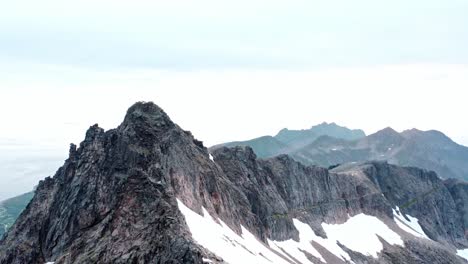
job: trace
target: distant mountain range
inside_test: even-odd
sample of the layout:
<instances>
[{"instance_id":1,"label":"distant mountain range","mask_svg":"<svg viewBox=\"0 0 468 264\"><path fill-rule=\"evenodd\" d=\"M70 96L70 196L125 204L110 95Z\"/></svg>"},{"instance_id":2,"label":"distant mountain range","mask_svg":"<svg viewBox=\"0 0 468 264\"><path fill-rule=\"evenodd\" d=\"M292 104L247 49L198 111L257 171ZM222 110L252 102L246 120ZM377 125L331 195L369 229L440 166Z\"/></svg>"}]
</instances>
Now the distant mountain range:
<instances>
[{"instance_id":1,"label":"distant mountain range","mask_svg":"<svg viewBox=\"0 0 468 264\"><path fill-rule=\"evenodd\" d=\"M366 136L363 130L352 130L338 125L334 123L328 123L324 122L324 123L314 126L309 129L299 130L290 130L286 128L280 130L276 136L265 136L245 141L239 141L226 143L214 146L210 149L215 149L224 146L228 147L239 146L249 146L253 148L257 156L261 158L264 158L276 156L280 154L288 154L301 149L313 142L321 136L326 135L331 136L335 138L349 140L354 140L362 138Z\"/></svg>"},{"instance_id":2,"label":"distant mountain range","mask_svg":"<svg viewBox=\"0 0 468 264\"><path fill-rule=\"evenodd\" d=\"M233 142L212 146L212 151L222 146L250 146L259 158L266 158L286 153L299 162L309 165L315 165L327 167L349 162L359 162L373 160L385 160L393 164L404 166L413 166L435 171L441 178L451 178L468 179L468 148L456 143L441 132L433 130L427 131L422 131L415 129L407 130L400 133L389 127L367 136L362 130L353 130L334 124L323 123L306 130L293 130L283 129L275 137L265 136L246 141Z\"/></svg>"},{"instance_id":3,"label":"distant mountain range","mask_svg":"<svg viewBox=\"0 0 468 264\"><path fill-rule=\"evenodd\" d=\"M0 202L0 239L8 229L15 221L30 201L34 195L34 192L29 192L24 194L23 194L13 198L8 199L4 201Z\"/></svg>"}]
</instances>

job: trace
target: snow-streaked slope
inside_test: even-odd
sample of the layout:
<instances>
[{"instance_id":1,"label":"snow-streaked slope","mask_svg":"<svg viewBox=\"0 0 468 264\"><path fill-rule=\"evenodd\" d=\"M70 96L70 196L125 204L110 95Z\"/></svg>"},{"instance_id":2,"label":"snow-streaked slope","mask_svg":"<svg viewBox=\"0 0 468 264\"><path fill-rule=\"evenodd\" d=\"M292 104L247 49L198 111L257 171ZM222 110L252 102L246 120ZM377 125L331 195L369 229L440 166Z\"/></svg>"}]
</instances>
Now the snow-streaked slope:
<instances>
[{"instance_id":1,"label":"snow-streaked slope","mask_svg":"<svg viewBox=\"0 0 468 264\"><path fill-rule=\"evenodd\" d=\"M312 246L311 241L316 242L339 258L351 262L350 256L337 244L339 242L350 249L366 255L376 257L383 247L377 236L392 244L403 246L403 240L384 223L374 216L360 214L352 217L342 224L333 225L329 224L321 224L327 235L327 239L319 237L314 233L310 226L296 219L293 219L294 224L299 233L299 241L292 240L282 241L268 240L268 245L261 242L248 230L242 227L242 235L238 235L219 219L217 223L203 207L203 217L187 207L177 199L179 208L185 218L194 240L198 243L230 263L260 263L298 263L307 264L312 263L303 252L305 251L324 262L326 262L319 252Z\"/></svg>"},{"instance_id":2,"label":"snow-streaked slope","mask_svg":"<svg viewBox=\"0 0 468 264\"><path fill-rule=\"evenodd\" d=\"M321 224L327 235L327 239L316 236L310 226L296 219L293 220L296 228L300 234L300 241L297 242L291 239L286 241L267 241L274 248L281 248L286 251L289 255L293 256L303 263L312 263L305 258L305 256L300 250L306 251L323 261L322 256L311 246L310 241L316 242L339 258L352 262L349 255L337 244L339 242L351 250L359 252L365 255L369 255L376 258L378 253L384 248L377 235L386 241L391 244L403 246L403 241L399 235L393 231L384 223L376 217L363 214L358 214L348 219L345 223L336 225L326 224Z\"/></svg>"},{"instance_id":3,"label":"snow-streaked slope","mask_svg":"<svg viewBox=\"0 0 468 264\"><path fill-rule=\"evenodd\" d=\"M425 238L429 239L424 232L422 228L419 223L418 219L409 215L405 215L409 220L409 221L403 216L399 209L399 207L396 207L396 211L394 208L393 210L393 214L395 218L395 221L400 228L409 233L417 237Z\"/></svg>"},{"instance_id":4,"label":"snow-streaked slope","mask_svg":"<svg viewBox=\"0 0 468 264\"><path fill-rule=\"evenodd\" d=\"M461 250L457 250L457 255L467 260L468 260L468 249L465 249Z\"/></svg>"},{"instance_id":5,"label":"snow-streaked slope","mask_svg":"<svg viewBox=\"0 0 468 264\"><path fill-rule=\"evenodd\" d=\"M242 236L238 235L219 219L219 224L211 217L207 211L203 208L204 217L191 210L178 200L179 209L184 216L193 238L195 241L231 264L238 263L242 264L247 263L269 264L274 263L289 263L285 260L277 255L264 244L258 240L246 229L242 227Z\"/></svg>"},{"instance_id":6,"label":"snow-streaked slope","mask_svg":"<svg viewBox=\"0 0 468 264\"><path fill-rule=\"evenodd\" d=\"M280 247L290 255L295 257L298 260L304 263L311 263L306 257L300 250L306 251L325 262L325 261L318 251L314 248L310 242L314 241L321 245L338 257L350 260L350 256L337 245L336 240L326 239L316 236L310 226L296 219L292 219L296 228L299 232L300 241L298 242L291 239L286 241L274 241L268 240L268 242L272 248L276 249L279 251L281 251Z\"/></svg>"}]
</instances>

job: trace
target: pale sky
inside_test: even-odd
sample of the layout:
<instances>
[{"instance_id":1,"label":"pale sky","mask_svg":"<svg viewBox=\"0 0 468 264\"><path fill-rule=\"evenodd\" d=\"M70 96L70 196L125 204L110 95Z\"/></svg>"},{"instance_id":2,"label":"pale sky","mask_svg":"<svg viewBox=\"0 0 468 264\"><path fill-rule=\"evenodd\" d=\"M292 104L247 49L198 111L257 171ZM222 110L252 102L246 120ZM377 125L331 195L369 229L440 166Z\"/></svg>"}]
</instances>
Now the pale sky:
<instances>
[{"instance_id":1,"label":"pale sky","mask_svg":"<svg viewBox=\"0 0 468 264\"><path fill-rule=\"evenodd\" d=\"M90 125L98 123L106 129L114 128L121 122L127 108L137 100L152 101L164 108L172 119L209 146L227 141L248 139L263 135L275 135L281 128L302 129L325 121L365 130L368 134L389 126L399 131L412 128L440 130L460 144L468 145L468 127L466 123L468 75L468 2L460 0L434 1L378 1L374 0L267 1L141 1L18 1L3 2L0 11L0 158L0 200L30 190L38 180L53 173L66 157L69 142L79 143Z\"/></svg>"}]
</instances>

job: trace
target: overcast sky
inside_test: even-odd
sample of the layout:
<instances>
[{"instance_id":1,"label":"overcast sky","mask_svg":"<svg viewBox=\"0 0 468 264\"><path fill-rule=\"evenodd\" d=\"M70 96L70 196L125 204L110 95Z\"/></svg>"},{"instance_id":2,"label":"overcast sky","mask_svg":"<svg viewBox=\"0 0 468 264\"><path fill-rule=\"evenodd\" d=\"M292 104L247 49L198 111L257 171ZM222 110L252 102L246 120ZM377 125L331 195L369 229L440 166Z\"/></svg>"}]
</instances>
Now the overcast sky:
<instances>
[{"instance_id":1,"label":"overcast sky","mask_svg":"<svg viewBox=\"0 0 468 264\"><path fill-rule=\"evenodd\" d=\"M28 1L16 0L2 3L0 10L0 159L0 199L28 190L41 178L53 173L67 155L68 143L82 141L86 128L97 122L106 129L118 126L130 104L138 100L153 101L165 109L172 119L208 145L276 133L282 128L301 129L326 121L364 130L369 134L387 126L400 130L412 128L441 130L460 144L468 145L467 105L468 69L468 2L463 0L444 0L380 1L376 0L238 1L228 3L224 1Z\"/></svg>"}]
</instances>

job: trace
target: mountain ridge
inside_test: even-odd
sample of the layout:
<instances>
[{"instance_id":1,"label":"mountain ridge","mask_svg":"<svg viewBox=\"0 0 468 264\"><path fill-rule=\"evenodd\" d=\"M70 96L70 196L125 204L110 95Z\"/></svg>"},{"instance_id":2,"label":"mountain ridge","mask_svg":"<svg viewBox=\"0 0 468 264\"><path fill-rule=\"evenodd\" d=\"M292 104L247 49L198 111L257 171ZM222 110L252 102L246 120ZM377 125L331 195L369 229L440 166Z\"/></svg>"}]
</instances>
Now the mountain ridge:
<instances>
[{"instance_id":1,"label":"mountain ridge","mask_svg":"<svg viewBox=\"0 0 468 264\"><path fill-rule=\"evenodd\" d=\"M3 234L6 233L9 227L14 224L15 221L21 213L32 198L34 194L33 192L28 192L15 197L10 198L0 202L0 238L3 237Z\"/></svg>"},{"instance_id":2,"label":"mountain ridge","mask_svg":"<svg viewBox=\"0 0 468 264\"><path fill-rule=\"evenodd\" d=\"M272 263L365 263L468 263L456 253L468 247L464 219L467 191L460 182L452 182L448 186L432 172L415 168L405 168L381 162L342 165L333 170L301 164L287 155L282 155L260 160L250 147L221 147L210 152L201 142L172 122L164 111L152 103L139 102L130 107L121 125L114 129L106 131L96 125L90 127L79 147L71 144L69 157L55 175L40 182L32 200L0 243L0 264L28 263L41 264L48 262L66 263Z\"/></svg>"},{"instance_id":3,"label":"mountain ridge","mask_svg":"<svg viewBox=\"0 0 468 264\"><path fill-rule=\"evenodd\" d=\"M358 139L364 137L365 135L364 131L357 129L349 129L346 127L340 126L335 123L329 123L325 122L313 126L309 129L296 130L292 130L285 128L281 129L275 136L263 136L244 141L237 141L219 144L209 148L214 149L224 146L232 147L233 146L251 146L260 157L272 157L281 154L287 154L299 149L311 143L316 139L323 135L327 135L349 140Z\"/></svg>"},{"instance_id":4,"label":"mountain ridge","mask_svg":"<svg viewBox=\"0 0 468 264\"><path fill-rule=\"evenodd\" d=\"M293 146L287 146L277 150L276 155L287 154L299 161L305 164L316 165L327 167L347 162L373 160L386 160L394 164L405 166L414 166L436 171L442 178L453 178L468 179L468 148L455 142L440 131L433 130L423 131L416 129L405 130L400 133L389 126L372 134L359 138L350 140L345 138L337 138L330 135L313 136L309 139L304 140L300 137L292 140L302 141L303 144L297 143ZM252 147L259 157L264 158L271 157L262 153L257 153L256 149L257 145L252 145L247 142L237 143L233 142L225 146L247 145ZM215 149L223 144L210 148Z\"/></svg>"}]
</instances>

